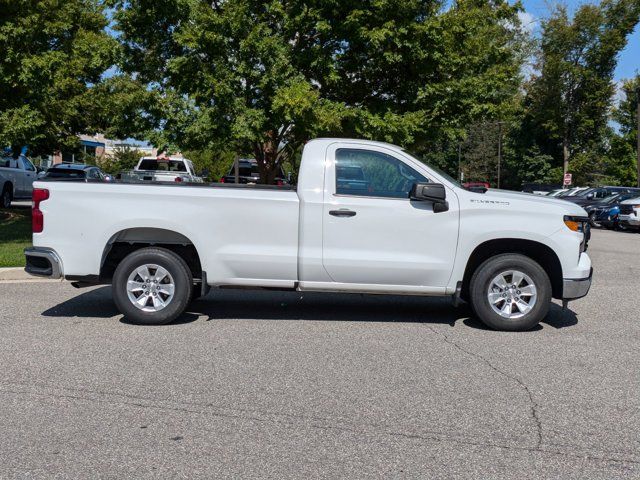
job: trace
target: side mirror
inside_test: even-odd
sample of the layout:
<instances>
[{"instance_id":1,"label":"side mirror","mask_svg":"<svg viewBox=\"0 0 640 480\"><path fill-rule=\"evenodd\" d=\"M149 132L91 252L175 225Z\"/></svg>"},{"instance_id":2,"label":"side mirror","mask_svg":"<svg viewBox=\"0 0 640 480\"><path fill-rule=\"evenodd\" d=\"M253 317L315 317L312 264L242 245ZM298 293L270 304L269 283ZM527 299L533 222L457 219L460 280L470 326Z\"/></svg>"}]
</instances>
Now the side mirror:
<instances>
[{"instance_id":1,"label":"side mirror","mask_svg":"<svg viewBox=\"0 0 640 480\"><path fill-rule=\"evenodd\" d=\"M446 200L446 190L443 184L429 183L415 183L412 188L409 194L410 200L421 201L428 201L433 202L433 210L435 213L447 211L448 209L448 203Z\"/></svg>"}]
</instances>

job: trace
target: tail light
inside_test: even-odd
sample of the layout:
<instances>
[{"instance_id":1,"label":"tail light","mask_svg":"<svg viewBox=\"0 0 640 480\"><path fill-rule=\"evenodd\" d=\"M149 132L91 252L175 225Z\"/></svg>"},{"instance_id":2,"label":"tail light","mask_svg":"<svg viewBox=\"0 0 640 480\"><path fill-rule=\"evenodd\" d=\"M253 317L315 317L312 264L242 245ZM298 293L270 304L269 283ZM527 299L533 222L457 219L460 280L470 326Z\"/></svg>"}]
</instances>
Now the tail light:
<instances>
[{"instance_id":1,"label":"tail light","mask_svg":"<svg viewBox=\"0 0 640 480\"><path fill-rule=\"evenodd\" d=\"M182 177L176 177L175 180L175 182L181 182L183 181Z\"/></svg>"},{"instance_id":2,"label":"tail light","mask_svg":"<svg viewBox=\"0 0 640 480\"><path fill-rule=\"evenodd\" d=\"M225 183L225 178L223 177L221 177L219 181L219 183Z\"/></svg>"},{"instance_id":3,"label":"tail light","mask_svg":"<svg viewBox=\"0 0 640 480\"><path fill-rule=\"evenodd\" d=\"M49 197L49 191L45 189L34 188L32 195L32 233L42 233L44 226L44 221L43 212L39 208L41 202L47 200Z\"/></svg>"},{"instance_id":4,"label":"tail light","mask_svg":"<svg viewBox=\"0 0 640 480\"><path fill-rule=\"evenodd\" d=\"M284 182L282 180L278 179L277 182L277 186L283 186L284 184Z\"/></svg>"}]
</instances>

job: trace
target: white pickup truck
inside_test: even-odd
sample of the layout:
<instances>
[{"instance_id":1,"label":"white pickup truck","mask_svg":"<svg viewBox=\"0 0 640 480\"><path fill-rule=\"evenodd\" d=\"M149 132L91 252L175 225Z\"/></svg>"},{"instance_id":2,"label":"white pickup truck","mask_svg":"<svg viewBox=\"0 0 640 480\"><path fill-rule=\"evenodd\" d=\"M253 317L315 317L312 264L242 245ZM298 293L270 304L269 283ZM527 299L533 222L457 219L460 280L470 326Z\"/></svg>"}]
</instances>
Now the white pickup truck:
<instances>
[{"instance_id":1,"label":"white pickup truck","mask_svg":"<svg viewBox=\"0 0 640 480\"><path fill-rule=\"evenodd\" d=\"M353 292L379 294L447 296L468 301L478 318L494 329L521 330L530 329L546 317L552 297L566 301L586 296L591 283L592 267L586 251L589 234L586 211L569 202L532 195L495 190L475 194L460 187L456 181L421 162L402 149L388 144L348 139L317 139L305 144L297 187L230 184L197 185L104 183L40 181L35 184L33 208L34 247L26 250L27 273L70 280L77 286L111 283L114 300L120 311L131 320L142 324L163 324L180 316L193 297L206 293L210 287L262 288L307 291Z\"/></svg>"},{"instance_id":2,"label":"white pickup truck","mask_svg":"<svg viewBox=\"0 0 640 480\"><path fill-rule=\"evenodd\" d=\"M37 176L37 169L25 155L21 155L17 158L7 157L0 157L0 207L9 208L13 200L18 199L30 199L32 194L32 185Z\"/></svg>"},{"instance_id":3,"label":"white pickup truck","mask_svg":"<svg viewBox=\"0 0 640 480\"><path fill-rule=\"evenodd\" d=\"M136 182L173 182L196 183L202 183L203 179L195 174L194 165L190 160L180 157L159 156L157 157L144 157L140 159L133 171L123 172L119 175L123 181Z\"/></svg>"}]
</instances>

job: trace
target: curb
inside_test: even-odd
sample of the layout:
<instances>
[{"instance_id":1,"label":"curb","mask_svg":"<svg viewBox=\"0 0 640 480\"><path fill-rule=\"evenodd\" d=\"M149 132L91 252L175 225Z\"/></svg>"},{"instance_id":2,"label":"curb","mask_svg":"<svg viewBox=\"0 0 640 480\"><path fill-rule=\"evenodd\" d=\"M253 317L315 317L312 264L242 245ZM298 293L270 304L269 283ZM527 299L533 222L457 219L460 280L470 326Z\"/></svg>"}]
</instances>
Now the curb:
<instances>
[{"instance_id":1,"label":"curb","mask_svg":"<svg viewBox=\"0 0 640 480\"><path fill-rule=\"evenodd\" d=\"M11 267L9 268L0 268L0 282L44 282L60 282L61 280L42 278L36 277L29 274L24 271L24 267Z\"/></svg>"}]
</instances>

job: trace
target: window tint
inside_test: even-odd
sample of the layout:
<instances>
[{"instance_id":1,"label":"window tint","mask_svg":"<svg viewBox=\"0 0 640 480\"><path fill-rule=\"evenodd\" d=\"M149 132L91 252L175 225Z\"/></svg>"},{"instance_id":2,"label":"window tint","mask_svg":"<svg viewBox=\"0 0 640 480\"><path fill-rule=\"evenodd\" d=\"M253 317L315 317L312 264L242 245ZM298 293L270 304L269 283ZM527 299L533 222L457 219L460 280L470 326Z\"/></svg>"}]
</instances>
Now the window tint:
<instances>
[{"instance_id":1,"label":"window tint","mask_svg":"<svg viewBox=\"0 0 640 480\"><path fill-rule=\"evenodd\" d=\"M139 168L140 170L155 171L172 171L187 172L186 167L183 161L176 160L154 159L143 159L141 163Z\"/></svg>"},{"instance_id":2,"label":"window tint","mask_svg":"<svg viewBox=\"0 0 640 480\"><path fill-rule=\"evenodd\" d=\"M88 178L93 179L99 179L101 178L98 170L96 169L90 169L88 172Z\"/></svg>"},{"instance_id":3,"label":"window tint","mask_svg":"<svg viewBox=\"0 0 640 480\"><path fill-rule=\"evenodd\" d=\"M46 173L46 177L53 178L85 178L85 171L77 169L50 168Z\"/></svg>"},{"instance_id":4,"label":"window tint","mask_svg":"<svg viewBox=\"0 0 640 480\"><path fill-rule=\"evenodd\" d=\"M392 198L407 198L414 183L428 181L425 177L395 157L380 152L358 149L337 149L336 154L336 193L343 195L353 195Z\"/></svg>"}]
</instances>

